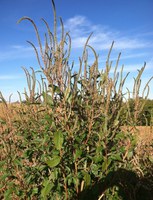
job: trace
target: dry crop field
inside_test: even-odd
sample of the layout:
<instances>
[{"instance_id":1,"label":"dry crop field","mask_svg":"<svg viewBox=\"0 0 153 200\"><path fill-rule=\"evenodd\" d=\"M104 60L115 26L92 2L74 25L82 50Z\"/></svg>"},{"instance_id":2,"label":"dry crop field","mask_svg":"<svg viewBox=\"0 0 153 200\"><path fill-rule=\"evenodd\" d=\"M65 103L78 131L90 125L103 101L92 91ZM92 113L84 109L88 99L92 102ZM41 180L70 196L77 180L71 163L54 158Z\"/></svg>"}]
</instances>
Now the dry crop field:
<instances>
[{"instance_id":1,"label":"dry crop field","mask_svg":"<svg viewBox=\"0 0 153 200\"><path fill-rule=\"evenodd\" d=\"M137 135L136 136L138 143L143 144L149 144L153 142L153 127L151 126L141 126L131 127L123 126L122 129L123 131L128 132L126 131L131 132L131 134ZM0 120L5 120L9 123L14 119L17 117L17 109L18 111L21 107L22 106L18 103L15 103L7 104L7 107L5 104L1 103L0 106ZM38 109L38 106L33 106L33 110L35 113ZM0 126L0 131L2 131L2 128L5 128L1 126L3 125Z\"/></svg>"},{"instance_id":2,"label":"dry crop field","mask_svg":"<svg viewBox=\"0 0 153 200\"><path fill-rule=\"evenodd\" d=\"M137 140L137 148L138 154L141 153L139 154L143 153L142 154L146 153L150 155L151 157L153 154L153 150L152 146L153 142L153 127L151 126L144 126L128 127L124 126L123 128L122 126L122 130L126 132L126 131L131 132L131 134L135 135Z\"/></svg>"},{"instance_id":3,"label":"dry crop field","mask_svg":"<svg viewBox=\"0 0 153 200\"><path fill-rule=\"evenodd\" d=\"M124 131L128 130L129 131L133 134L135 134L137 137L138 141L146 143L152 142L150 141L153 140L153 127L151 126L135 126L137 127L132 128L134 127L122 127Z\"/></svg>"},{"instance_id":4,"label":"dry crop field","mask_svg":"<svg viewBox=\"0 0 153 200\"><path fill-rule=\"evenodd\" d=\"M138 140L146 142L151 142L149 141L153 140L153 127L151 126L137 126L133 128L134 127L129 127L123 126L122 129L124 131L130 131L132 133L136 134L136 135L138 139ZM15 117L14 113L15 114L18 108L19 110L21 106L19 103L15 103L7 104L7 107L5 104L1 103L0 104L0 119L3 120L7 120L9 118L10 120L14 118ZM36 111L37 110L38 106L35 106L32 108Z\"/></svg>"}]
</instances>

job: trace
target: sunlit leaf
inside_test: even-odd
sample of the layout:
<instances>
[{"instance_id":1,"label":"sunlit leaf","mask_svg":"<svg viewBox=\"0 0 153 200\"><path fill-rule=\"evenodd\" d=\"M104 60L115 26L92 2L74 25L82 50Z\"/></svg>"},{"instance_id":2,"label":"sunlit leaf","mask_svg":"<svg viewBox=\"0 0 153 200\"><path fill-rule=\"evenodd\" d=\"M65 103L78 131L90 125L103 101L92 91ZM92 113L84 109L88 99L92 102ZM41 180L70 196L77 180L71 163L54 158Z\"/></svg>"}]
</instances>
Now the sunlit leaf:
<instances>
[{"instance_id":1,"label":"sunlit leaf","mask_svg":"<svg viewBox=\"0 0 153 200\"><path fill-rule=\"evenodd\" d=\"M53 139L56 149L60 150L62 147L64 139L63 137L63 133L59 131L57 132L55 132L54 135Z\"/></svg>"},{"instance_id":2,"label":"sunlit leaf","mask_svg":"<svg viewBox=\"0 0 153 200\"><path fill-rule=\"evenodd\" d=\"M50 192L52 187L53 187L52 183L48 180L43 183L44 187L41 191L41 194L43 198L46 198L47 196Z\"/></svg>"},{"instance_id":3,"label":"sunlit leaf","mask_svg":"<svg viewBox=\"0 0 153 200\"><path fill-rule=\"evenodd\" d=\"M89 173L85 172L84 175L84 177L85 185L88 186L91 184L91 177Z\"/></svg>"},{"instance_id":4,"label":"sunlit leaf","mask_svg":"<svg viewBox=\"0 0 153 200\"><path fill-rule=\"evenodd\" d=\"M57 166L60 162L60 157L59 156L55 156L50 160L49 160L46 162L48 166L52 168L53 167Z\"/></svg>"}]
</instances>

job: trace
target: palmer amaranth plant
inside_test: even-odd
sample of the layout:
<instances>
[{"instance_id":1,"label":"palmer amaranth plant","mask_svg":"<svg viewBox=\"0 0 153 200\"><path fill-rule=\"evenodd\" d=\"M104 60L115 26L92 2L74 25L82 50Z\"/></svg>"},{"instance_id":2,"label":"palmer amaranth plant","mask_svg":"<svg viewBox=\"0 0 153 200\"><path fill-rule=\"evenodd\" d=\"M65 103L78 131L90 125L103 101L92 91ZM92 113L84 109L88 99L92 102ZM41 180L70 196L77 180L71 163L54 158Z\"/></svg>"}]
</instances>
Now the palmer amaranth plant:
<instances>
[{"instance_id":1,"label":"palmer amaranth plant","mask_svg":"<svg viewBox=\"0 0 153 200\"><path fill-rule=\"evenodd\" d=\"M146 177L152 177L152 158L148 155L144 158L148 161L147 170L145 166L141 164L140 160L137 155L136 149L137 145L135 137L128 131L123 131L122 126L134 127L138 124L139 115L143 108L144 102L140 101L139 95L141 82L141 76L145 67L140 70L134 82L133 97L134 112L132 113L129 105L130 93L127 89L127 100L122 90L128 74L123 78L123 68L117 73L120 54L117 60L113 75L110 75L111 65L110 56L113 46L111 46L106 63L105 69L100 72L98 66L98 57L93 47L89 45L91 34L85 44L82 56L79 59L80 67L78 72L73 73L73 66L69 67L69 60L71 49L71 38L69 33L65 33L62 19L60 19L61 27L61 37L59 41L57 38L57 26L55 6L54 1L52 0L54 15L54 29L53 34L50 30L48 23L43 19L47 30L45 37L45 45L42 44L37 27L32 19L28 17L24 17L18 21L29 20L34 27L40 49L38 50L33 43L29 42L35 50L36 56L42 73L41 80L37 82L35 70L32 68L32 74L24 67L29 91L24 90L25 99L24 104L19 93L20 103L17 105L12 104L8 105L1 93L1 98L5 107L9 107L14 110L14 115L10 117L10 112L6 110L9 114L0 121L2 127L1 131L0 164L0 191L1 199L51 199L59 200L64 199L68 200L83 199L101 199L105 200L126 199L130 200L139 199L151 198L152 180ZM95 59L92 65L88 66L88 52L92 52ZM148 99L144 95L149 93L149 85L150 79L144 88L143 94L143 98ZM36 91L38 85L40 90Z\"/></svg>"}]
</instances>

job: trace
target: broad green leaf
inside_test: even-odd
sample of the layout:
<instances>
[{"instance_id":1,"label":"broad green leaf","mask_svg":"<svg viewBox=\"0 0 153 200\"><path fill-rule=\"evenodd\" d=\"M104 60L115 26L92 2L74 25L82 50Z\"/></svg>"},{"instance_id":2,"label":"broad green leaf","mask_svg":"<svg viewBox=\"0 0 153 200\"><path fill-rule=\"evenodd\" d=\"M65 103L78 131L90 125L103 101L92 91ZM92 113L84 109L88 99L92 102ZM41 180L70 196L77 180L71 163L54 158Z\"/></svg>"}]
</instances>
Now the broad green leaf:
<instances>
[{"instance_id":1,"label":"broad green leaf","mask_svg":"<svg viewBox=\"0 0 153 200\"><path fill-rule=\"evenodd\" d=\"M59 132L55 132L54 135L53 139L56 149L60 150L61 149L63 144L63 140L64 140L62 132L58 131Z\"/></svg>"},{"instance_id":2,"label":"broad green leaf","mask_svg":"<svg viewBox=\"0 0 153 200\"><path fill-rule=\"evenodd\" d=\"M112 155L111 158L112 160L121 161L122 161L122 159L119 153Z\"/></svg>"},{"instance_id":3,"label":"broad green leaf","mask_svg":"<svg viewBox=\"0 0 153 200\"><path fill-rule=\"evenodd\" d=\"M103 148L102 144L101 146L97 146L96 149L96 154L98 154L102 152Z\"/></svg>"},{"instance_id":4,"label":"broad green leaf","mask_svg":"<svg viewBox=\"0 0 153 200\"><path fill-rule=\"evenodd\" d=\"M77 149L75 153L74 158L75 160L81 157L82 153L82 150L78 149Z\"/></svg>"},{"instance_id":5,"label":"broad green leaf","mask_svg":"<svg viewBox=\"0 0 153 200\"><path fill-rule=\"evenodd\" d=\"M60 157L59 156L55 156L50 160L49 160L46 162L48 166L52 168L53 167L57 166L60 162Z\"/></svg>"},{"instance_id":6,"label":"broad green leaf","mask_svg":"<svg viewBox=\"0 0 153 200\"><path fill-rule=\"evenodd\" d=\"M94 175L97 176L98 174L99 169L99 165L95 164L92 164L91 166L91 170Z\"/></svg>"},{"instance_id":7,"label":"broad green leaf","mask_svg":"<svg viewBox=\"0 0 153 200\"><path fill-rule=\"evenodd\" d=\"M111 162L111 161L110 157L109 159L105 158L103 163L102 164L102 171L105 172L108 168Z\"/></svg>"},{"instance_id":8,"label":"broad green leaf","mask_svg":"<svg viewBox=\"0 0 153 200\"><path fill-rule=\"evenodd\" d=\"M89 175L86 171L84 174L84 177L85 185L88 186L91 184L91 180L90 173Z\"/></svg>"},{"instance_id":9,"label":"broad green leaf","mask_svg":"<svg viewBox=\"0 0 153 200\"><path fill-rule=\"evenodd\" d=\"M34 188L33 187L32 194L37 194L38 192L38 188Z\"/></svg>"},{"instance_id":10,"label":"broad green leaf","mask_svg":"<svg viewBox=\"0 0 153 200\"><path fill-rule=\"evenodd\" d=\"M102 170L104 173L107 169L107 162L105 160L102 165Z\"/></svg>"},{"instance_id":11,"label":"broad green leaf","mask_svg":"<svg viewBox=\"0 0 153 200\"><path fill-rule=\"evenodd\" d=\"M93 157L93 161L96 163L98 163L102 161L103 160L102 156L96 155Z\"/></svg>"},{"instance_id":12,"label":"broad green leaf","mask_svg":"<svg viewBox=\"0 0 153 200\"><path fill-rule=\"evenodd\" d=\"M122 132L118 133L115 137L115 139L123 139L125 136L126 135Z\"/></svg>"},{"instance_id":13,"label":"broad green leaf","mask_svg":"<svg viewBox=\"0 0 153 200\"><path fill-rule=\"evenodd\" d=\"M69 187L72 183L73 181L73 174L69 173L66 178L66 180Z\"/></svg>"},{"instance_id":14,"label":"broad green leaf","mask_svg":"<svg viewBox=\"0 0 153 200\"><path fill-rule=\"evenodd\" d=\"M72 177L72 180L74 184L75 188L77 188L79 184L79 180L78 177Z\"/></svg>"},{"instance_id":15,"label":"broad green leaf","mask_svg":"<svg viewBox=\"0 0 153 200\"><path fill-rule=\"evenodd\" d=\"M52 187L52 182L51 184L49 180L48 180L46 181L45 181L43 185L44 185L44 187L41 191L41 194L43 198L47 197L47 196L50 192L53 186Z\"/></svg>"},{"instance_id":16,"label":"broad green leaf","mask_svg":"<svg viewBox=\"0 0 153 200\"><path fill-rule=\"evenodd\" d=\"M50 176L50 180L54 181L53 182L58 179L58 176L59 172L57 168L53 168L55 169L51 172Z\"/></svg>"}]
</instances>

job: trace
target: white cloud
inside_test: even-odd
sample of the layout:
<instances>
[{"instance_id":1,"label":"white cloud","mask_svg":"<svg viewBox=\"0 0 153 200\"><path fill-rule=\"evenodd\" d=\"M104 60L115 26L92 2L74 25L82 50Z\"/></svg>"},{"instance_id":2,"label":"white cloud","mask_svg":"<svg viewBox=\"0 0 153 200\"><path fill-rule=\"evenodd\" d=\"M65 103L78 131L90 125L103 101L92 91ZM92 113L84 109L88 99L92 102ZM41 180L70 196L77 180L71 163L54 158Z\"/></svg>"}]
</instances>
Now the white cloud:
<instances>
[{"instance_id":1,"label":"white cloud","mask_svg":"<svg viewBox=\"0 0 153 200\"><path fill-rule=\"evenodd\" d=\"M22 78L23 78L23 76L17 75L0 75L0 80L16 80Z\"/></svg>"},{"instance_id":2,"label":"white cloud","mask_svg":"<svg viewBox=\"0 0 153 200\"><path fill-rule=\"evenodd\" d=\"M99 24L94 24L90 21L84 16L77 15L69 19L64 22L64 26L66 31L70 31L70 33L72 40L72 49L82 49L89 35L93 32L93 34L90 39L89 44L94 47L96 51L104 51L109 49L111 45L112 41L115 41L114 48L114 50L120 51L127 50L132 50L130 51L141 49L141 50L145 48L152 48L152 44L145 40L142 40L142 37L140 37L140 33L137 35L123 35L120 31L116 30L112 30L110 27L101 25ZM33 48L27 44L28 45L22 46L24 45L14 45L9 47L4 50L0 50L0 61L16 59L21 58L35 57L35 54ZM134 57L134 56L133 52L130 52L132 53L125 58L130 57ZM152 33L147 33L150 34Z\"/></svg>"},{"instance_id":3,"label":"white cloud","mask_svg":"<svg viewBox=\"0 0 153 200\"><path fill-rule=\"evenodd\" d=\"M117 49L122 49L120 50L125 49L135 49L146 48L150 47L150 44L147 42L143 41L141 42L137 39L133 39L121 37L122 38L116 38L116 42L115 47Z\"/></svg>"},{"instance_id":4,"label":"white cloud","mask_svg":"<svg viewBox=\"0 0 153 200\"><path fill-rule=\"evenodd\" d=\"M111 27L105 26L98 24L94 24L90 21L84 16L74 16L73 18L69 19L64 22L65 30L70 32L72 40L72 49L75 52L83 48L86 41L89 35L93 32L93 34L90 39L89 43L96 51L100 55L98 61L99 59L99 70L106 66L105 65L107 57L108 52L113 40L115 42L111 56L110 60L112 60L114 65L115 66L119 51L122 52L118 69L119 72L124 61L124 71L125 73L129 72L134 74L143 67L144 61L147 61L146 70L150 70L153 65L153 61L150 60L151 52L153 47L152 43L147 36L153 33L145 33L141 34L141 32L136 32L132 34L127 33L127 34L120 32L121 31L111 29ZM94 57L89 57L89 64L93 62ZM113 72L113 66L112 68L111 72ZM131 31L133 30L128 30Z\"/></svg>"},{"instance_id":5,"label":"white cloud","mask_svg":"<svg viewBox=\"0 0 153 200\"><path fill-rule=\"evenodd\" d=\"M88 26L90 25L90 23L85 16L82 16L78 15L74 17L67 20L65 24L65 27L74 28L76 29L77 28L85 25Z\"/></svg>"},{"instance_id":6,"label":"white cloud","mask_svg":"<svg viewBox=\"0 0 153 200\"><path fill-rule=\"evenodd\" d=\"M2 50L0 48L0 61L5 61L12 60L20 58L24 58L33 57L34 55L33 51L34 52L33 48L28 46L29 45L25 46L18 45L15 45L6 47L4 48L6 49Z\"/></svg>"},{"instance_id":7,"label":"white cloud","mask_svg":"<svg viewBox=\"0 0 153 200\"><path fill-rule=\"evenodd\" d=\"M112 42L113 41L115 41L114 49L120 50L127 49L136 49L152 47L152 45L148 42L138 38L137 35L127 36L125 36L118 31L114 30L112 30L108 27L100 25L95 25L90 22L86 17L82 16L74 16L74 17L67 20L64 24L67 31L70 31L70 34L72 38L72 48L78 48L83 47L85 43L87 38L92 31L93 33L89 43L97 50L102 50L109 49Z\"/></svg>"}]
</instances>

